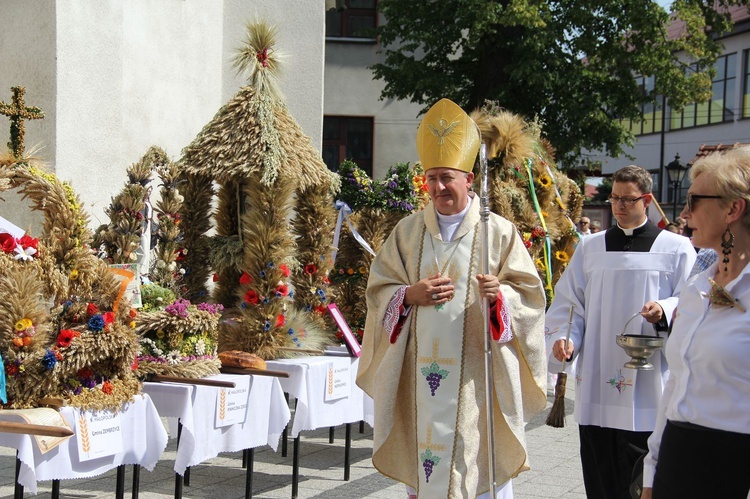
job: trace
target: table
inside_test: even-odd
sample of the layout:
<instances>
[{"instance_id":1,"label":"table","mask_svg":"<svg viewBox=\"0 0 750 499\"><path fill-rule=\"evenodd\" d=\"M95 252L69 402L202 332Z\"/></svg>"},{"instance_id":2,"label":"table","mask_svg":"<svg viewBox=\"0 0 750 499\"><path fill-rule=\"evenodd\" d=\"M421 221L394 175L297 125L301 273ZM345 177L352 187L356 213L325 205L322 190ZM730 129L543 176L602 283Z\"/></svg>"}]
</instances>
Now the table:
<instances>
[{"instance_id":1,"label":"table","mask_svg":"<svg viewBox=\"0 0 750 499\"><path fill-rule=\"evenodd\" d=\"M349 456L351 444L351 423L367 419L372 426L372 402L355 383L359 361L357 357L317 356L267 361L268 369L288 372L291 377L279 380L283 390L291 396L296 398L297 402L292 429L294 439L293 464L292 497L296 498L298 494L299 468L299 435L301 431L346 424L345 459L344 480L349 480ZM348 397L330 401L324 400L329 367L336 369L349 366L350 392Z\"/></svg>"},{"instance_id":2,"label":"table","mask_svg":"<svg viewBox=\"0 0 750 499\"><path fill-rule=\"evenodd\" d=\"M87 478L100 475L114 468L118 468L118 489L121 495L120 481L124 474L124 465L135 464L142 466L151 471L158 461L167 444L167 434L154 404L148 394L135 395L132 402L125 404L120 412L123 447L123 452L113 455L85 461L79 460L76 434L43 455L31 435L0 433L0 445L17 449L18 484L33 493L37 494L37 481ZM75 429L76 410L71 407L63 407L60 412L71 427ZM20 417L0 412L0 419L11 421L22 421Z\"/></svg>"},{"instance_id":3,"label":"table","mask_svg":"<svg viewBox=\"0 0 750 499\"><path fill-rule=\"evenodd\" d=\"M151 396L160 415L169 418L171 435L180 434L174 468L176 474L175 497L181 496L182 478L191 467L216 456L221 452L234 452L266 445L276 450L280 436L290 419L290 412L278 378L258 375L233 375L221 374L204 378L210 380L233 381L237 388L248 388L248 410L244 421L230 426L215 428L216 397L220 388L207 386L172 383L144 383L143 391ZM248 481L246 494L250 494L252 469L248 466Z\"/></svg>"}]
</instances>

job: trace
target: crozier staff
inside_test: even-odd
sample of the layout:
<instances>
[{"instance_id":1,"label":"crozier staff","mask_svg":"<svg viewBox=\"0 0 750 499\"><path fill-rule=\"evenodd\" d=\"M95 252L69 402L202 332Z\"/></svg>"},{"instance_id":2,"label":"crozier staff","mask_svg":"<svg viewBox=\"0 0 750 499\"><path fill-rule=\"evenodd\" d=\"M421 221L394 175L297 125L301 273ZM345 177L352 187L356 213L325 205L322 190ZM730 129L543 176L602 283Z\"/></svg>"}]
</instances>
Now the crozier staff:
<instances>
[{"instance_id":1,"label":"crozier staff","mask_svg":"<svg viewBox=\"0 0 750 499\"><path fill-rule=\"evenodd\" d=\"M367 290L368 313L357 383L375 400L375 420L373 464L382 473L406 484L410 497L475 497L488 492L488 449L486 431L483 318L480 304L485 296L491 304L491 332L493 339L495 469L498 486L497 497L513 497L510 479L528 468L523 421L546 407L546 395L543 326L545 295L534 265L514 225L493 213L488 219L489 273L481 274L480 202L470 189L474 178L472 170L480 143L478 127L460 107L445 98L429 109L418 129L417 145L431 200L425 209L401 220L373 260Z\"/></svg>"},{"instance_id":2,"label":"crozier staff","mask_svg":"<svg viewBox=\"0 0 750 499\"><path fill-rule=\"evenodd\" d=\"M681 214L692 231L692 242L696 247L715 249L719 260L690 280L681 294L672 331L665 347L670 373L658 411L655 429L648 442L649 452L644 465L644 498L665 499L717 498L728 499L746 499L750 494L750 359L750 284L750 147L743 147L724 153L715 153L696 162L691 171L692 184L687 195L687 203Z\"/></svg>"}]
</instances>

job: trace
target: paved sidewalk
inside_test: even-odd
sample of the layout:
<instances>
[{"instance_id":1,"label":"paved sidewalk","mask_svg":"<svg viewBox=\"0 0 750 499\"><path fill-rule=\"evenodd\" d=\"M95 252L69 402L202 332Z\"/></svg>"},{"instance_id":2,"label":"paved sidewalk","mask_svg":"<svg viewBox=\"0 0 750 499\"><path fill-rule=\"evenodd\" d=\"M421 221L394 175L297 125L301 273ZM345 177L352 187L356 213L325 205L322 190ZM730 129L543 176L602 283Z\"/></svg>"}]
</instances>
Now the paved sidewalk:
<instances>
[{"instance_id":1,"label":"paved sidewalk","mask_svg":"<svg viewBox=\"0 0 750 499\"><path fill-rule=\"evenodd\" d=\"M328 444L328 429L303 433L301 446L299 498L354 498L405 499L404 486L380 475L371 465L372 429L366 425L364 433L360 435L358 425L352 425L351 476L348 482L343 481L344 427L336 428L334 444ZM515 499L553 498L558 499L586 499L579 458L577 425L571 420L573 387L571 382L568 387L566 405L568 415L565 428L548 428L544 423L548 411L537 416L526 427L532 470L524 473L514 480ZM241 453L224 454L191 469L191 486L184 488L183 498L244 498L245 480ZM291 480L292 440L289 439L289 455L283 459L280 450L276 453L267 448L256 450L253 480L253 498L291 498ZM163 499L174 497L174 464L176 441L171 439L169 445L153 472L140 470L140 499ZM95 499L114 498L116 476L114 470L99 477L85 480L69 480L61 482L61 497ZM0 498L13 497L15 450L0 447ZM51 482L39 482L38 498L50 498ZM132 466L128 466L126 478L126 497L131 498ZM551 406L552 396L548 396L548 410ZM27 492L25 497L33 497Z\"/></svg>"}]
</instances>

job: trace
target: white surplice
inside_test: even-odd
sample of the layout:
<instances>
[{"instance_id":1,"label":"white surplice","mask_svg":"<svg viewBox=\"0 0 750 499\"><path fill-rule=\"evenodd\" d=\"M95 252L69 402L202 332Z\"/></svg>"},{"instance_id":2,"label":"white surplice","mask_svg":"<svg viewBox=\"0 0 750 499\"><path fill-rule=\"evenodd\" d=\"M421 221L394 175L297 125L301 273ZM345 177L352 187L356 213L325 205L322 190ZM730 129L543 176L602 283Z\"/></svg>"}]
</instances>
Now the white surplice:
<instances>
[{"instance_id":1,"label":"white surplice","mask_svg":"<svg viewBox=\"0 0 750 499\"><path fill-rule=\"evenodd\" d=\"M580 424L634 431L653 431L657 409L668 367L660 350L649 359L655 369L651 371L639 371L623 367L630 357L616 344L616 336L622 334L656 335L653 325L638 316L625 327L629 319L640 312L647 301L657 301L669 320L695 259L695 251L687 238L664 231L656 237L649 252L606 251L605 231L582 239L555 289L555 297L545 319L550 372L558 372L562 366L551 354L553 342L566 336L570 305L574 307L571 336L577 358L575 374L575 420Z\"/></svg>"}]
</instances>

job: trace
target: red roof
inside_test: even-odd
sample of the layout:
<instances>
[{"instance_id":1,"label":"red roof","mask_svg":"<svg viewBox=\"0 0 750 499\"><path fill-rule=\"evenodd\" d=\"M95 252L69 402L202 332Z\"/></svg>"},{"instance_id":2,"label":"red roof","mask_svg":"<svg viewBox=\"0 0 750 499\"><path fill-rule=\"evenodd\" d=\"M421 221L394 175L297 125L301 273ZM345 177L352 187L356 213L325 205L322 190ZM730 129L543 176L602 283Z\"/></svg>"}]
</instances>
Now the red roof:
<instances>
[{"instance_id":1,"label":"red roof","mask_svg":"<svg viewBox=\"0 0 750 499\"><path fill-rule=\"evenodd\" d=\"M703 157L707 156L712 153L718 151L724 152L725 151L744 146L750 146L750 144L742 143L737 142L733 144L720 144L712 145L702 144L699 149L694 158L688 162L688 165L692 165L698 160Z\"/></svg>"},{"instance_id":2,"label":"red roof","mask_svg":"<svg viewBox=\"0 0 750 499\"><path fill-rule=\"evenodd\" d=\"M750 11L747 6L741 5L729 6L729 11L733 22L735 26L745 22L750 21ZM673 39L677 38L683 34L685 29L685 22L679 19L673 19L667 27L668 38Z\"/></svg>"}]
</instances>

